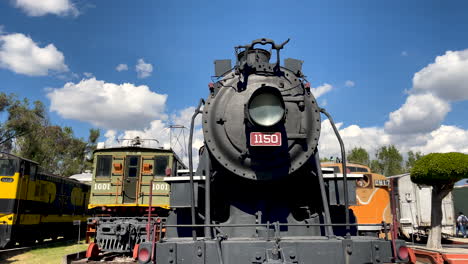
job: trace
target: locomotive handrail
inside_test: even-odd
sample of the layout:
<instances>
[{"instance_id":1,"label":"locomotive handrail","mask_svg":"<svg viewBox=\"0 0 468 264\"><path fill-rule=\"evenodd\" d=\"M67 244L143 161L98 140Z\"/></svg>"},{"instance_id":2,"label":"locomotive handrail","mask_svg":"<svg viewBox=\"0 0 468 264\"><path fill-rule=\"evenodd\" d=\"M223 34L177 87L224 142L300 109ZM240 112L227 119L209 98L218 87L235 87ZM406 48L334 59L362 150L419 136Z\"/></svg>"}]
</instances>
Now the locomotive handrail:
<instances>
[{"instance_id":1,"label":"locomotive handrail","mask_svg":"<svg viewBox=\"0 0 468 264\"><path fill-rule=\"evenodd\" d=\"M325 223L330 224L331 224L331 216L330 214L328 200L326 195L324 179L322 172L320 168L320 161L318 151L317 151L315 155L316 155L315 160L315 165L317 169L317 174L319 182L320 190L322 198L322 205L324 208L324 212L325 216L324 219ZM327 226L326 233L329 236L334 236L333 230L331 226Z\"/></svg>"},{"instance_id":2,"label":"locomotive handrail","mask_svg":"<svg viewBox=\"0 0 468 264\"><path fill-rule=\"evenodd\" d=\"M263 224L168 224L170 225L164 224L164 227L207 227L205 226L212 227L251 227L266 226L270 226L274 225L270 223L267 223ZM297 224L279 223L279 226L347 226L345 225L354 226L382 226L383 228L386 226L391 226L391 223L370 224L348 223L329 223L331 224L323 223L311 223Z\"/></svg>"},{"instance_id":3,"label":"locomotive handrail","mask_svg":"<svg viewBox=\"0 0 468 264\"><path fill-rule=\"evenodd\" d=\"M338 130L335 125L333 120L331 116L324 108L320 108L320 112L326 115L327 116L332 127L339 142L341 150L342 163L343 183L344 191L345 209L345 213L346 233L346 237L349 238L350 236L350 226L349 211L348 190L347 179L346 154L344 144Z\"/></svg>"},{"instance_id":4,"label":"locomotive handrail","mask_svg":"<svg viewBox=\"0 0 468 264\"><path fill-rule=\"evenodd\" d=\"M161 228L193 228L191 229L200 228L206 228L235 227L266 227L268 230L270 226L285 227L313 226L320 227L338 227L342 226L351 227L362 227L366 226L373 227L382 227L385 235L385 240L389 240L388 234L389 230L392 226L392 224L384 222L377 224L370 224L348 223L298 223L277 223L273 224L268 222L263 224L169 224L161 223ZM347 239L351 238L351 236L348 232L345 237ZM269 239L267 233L267 240Z\"/></svg>"},{"instance_id":5,"label":"locomotive handrail","mask_svg":"<svg viewBox=\"0 0 468 264\"><path fill-rule=\"evenodd\" d=\"M193 115L192 115L190 128L189 143L189 165L190 187L190 191L191 213L191 220L192 226L195 222L195 207L194 186L193 163L193 157L192 149L193 135L194 125L195 119L198 114L202 113L200 110L201 108L205 103L204 99L200 99L198 106L195 111ZM195 228L192 228L192 235L194 242L197 238L197 236Z\"/></svg>"},{"instance_id":6,"label":"locomotive handrail","mask_svg":"<svg viewBox=\"0 0 468 264\"><path fill-rule=\"evenodd\" d=\"M147 238L148 242L150 240L150 236L151 230L150 231L151 225L151 221L152 205L152 201L153 191L152 193L153 187L153 179L151 179L149 188L150 190L149 202L148 211L148 220L146 228L147 230Z\"/></svg>"}]
</instances>

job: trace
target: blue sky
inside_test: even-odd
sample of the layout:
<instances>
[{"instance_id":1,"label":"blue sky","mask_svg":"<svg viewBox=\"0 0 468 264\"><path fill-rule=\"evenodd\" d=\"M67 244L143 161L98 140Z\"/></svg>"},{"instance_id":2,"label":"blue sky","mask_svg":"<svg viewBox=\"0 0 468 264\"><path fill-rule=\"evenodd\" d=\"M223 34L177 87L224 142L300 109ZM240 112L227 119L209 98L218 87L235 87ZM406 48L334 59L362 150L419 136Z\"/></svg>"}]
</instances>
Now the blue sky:
<instances>
[{"instance_id":1,"label":"blue sky","mask_svg":"<svg viewBox=\"0 0 468 264\"><path fill-rule=\"evenodd\" d=\"M318 102L333 115L349 147L364 146L371 151L380 145L395 144L404 152L411 150L425 152L468 151L468 83L468 54L468 15L468 1L288 1L192 1L50 0L46 1L24 0L0 1L0 81L0 90L43 102L47 105L52 123L73 127L78 136L86 138L88 129L94 127L101 128L103 141L112 141L114 137L141 134L168 140L164 127L171 123L186 122L199 98L206 96L215 59L234 59L234 46L248 43L256 38L267 37L279 42L292 38L282 53L283 59L289 57L305 60L303 70L318 94ZM334 155L338 149L330 131L328 123L324 122L320 150L326 155ZM134 70L139 61L142 66L144 78ZM118 64L126 64L128 70L116 71ZM37 51L53 44L41 56ZM15 59L24 61L23 66L12 63ZM198 131L198 144L203 139Z\"/></svg>"}]
</instances>

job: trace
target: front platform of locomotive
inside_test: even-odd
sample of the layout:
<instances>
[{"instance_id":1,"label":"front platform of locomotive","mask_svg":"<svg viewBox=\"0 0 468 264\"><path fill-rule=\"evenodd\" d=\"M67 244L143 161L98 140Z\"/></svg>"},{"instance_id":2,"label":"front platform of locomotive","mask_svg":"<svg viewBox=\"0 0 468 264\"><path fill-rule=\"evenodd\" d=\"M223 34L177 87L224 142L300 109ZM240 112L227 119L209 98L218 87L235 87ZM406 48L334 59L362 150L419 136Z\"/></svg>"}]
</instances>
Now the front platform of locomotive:
<instances>
[{"instance_id":1,"label":"front platform of locomotive","mask_svg":"<svg viewBox=\"0 0 468 264\"><path fill-rule=\"evenodd\" d=\"M260 263L378 263L406 262L408 257L404 242L377 238L352 236L352 230L356 225L347 209L349 205L348 197L355 197L355 188L345 188L346 174L339 178L325 180L322 176L317 148L320 131L320 112L324 110L319 107L302 72L302 60L288 59L280 66L280 51L287 42L279 45L268 39L258 39L249 45L236 47L237 62L232 69L230 60L215 61L217 82L209 85L210 93L206 102L202 100L192 119L192 127L196 115L201 113L205 145L200 154L199 166L195 176L191 174L187 179L167 179L171 186L171 210L166 225L166 236L154 245L148 243L140 245L140 263L147 263L152 259L159 263L205 263L209 264ZM276 63L270 63L271 52L253 46L269 44L276 53Z\"/></svg>"}]
</instances>

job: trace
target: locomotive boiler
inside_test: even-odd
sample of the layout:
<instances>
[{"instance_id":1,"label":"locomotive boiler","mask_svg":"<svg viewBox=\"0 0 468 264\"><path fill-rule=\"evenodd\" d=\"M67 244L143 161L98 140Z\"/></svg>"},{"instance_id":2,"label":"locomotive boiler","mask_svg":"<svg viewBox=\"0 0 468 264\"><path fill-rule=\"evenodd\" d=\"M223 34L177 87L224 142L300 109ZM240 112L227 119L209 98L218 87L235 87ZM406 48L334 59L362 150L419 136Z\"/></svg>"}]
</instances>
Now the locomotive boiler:
<instances>
[{"instance_id":1,"label":"locomotive boiler","mask_svg":"<svg viewBox=\"0 0 468 264\"><path fill-rule=\"evenodd\" d=\"M321 171L317 146L321 127L321 112L327 113L318 106L302 71L302 60L288 59L280 66L280 51L289 40L279 45L268 39L258 39L248 45L235 47L237 60L233 68L230 60L215 60L215 75L218 81L209 84L209 93L206 100L202 100L192 119L189 149L191 148L194 121L197 114L201 114L205 146L200 150L199 166L194 176L192 172L192 157L189 157L190 177L169 177L164 179L171 184L171 210L165 223L166 235L156 243L141 243L138 254L140 263L156 262L184 264L189 263L224 264L253 263L372 263L407 262L408 251L403 242L373 237L357 237L355 219L347 207L355 202L355 184L346 184L346 172L325 180ZM258 45L271 45L272 50L276 51L276 62L270 63L271 51L255 47Z\"/></svg>"}]
</instances>

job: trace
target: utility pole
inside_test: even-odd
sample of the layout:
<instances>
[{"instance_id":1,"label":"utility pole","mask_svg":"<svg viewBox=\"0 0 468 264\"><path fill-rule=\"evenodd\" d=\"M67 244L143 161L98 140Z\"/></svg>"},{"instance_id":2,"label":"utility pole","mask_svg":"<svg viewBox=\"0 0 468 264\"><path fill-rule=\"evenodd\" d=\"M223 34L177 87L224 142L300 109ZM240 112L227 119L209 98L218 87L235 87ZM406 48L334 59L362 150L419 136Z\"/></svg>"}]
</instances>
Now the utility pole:
<instances>
[{"instance_id":1,"label":"utility pole","mask_svg":"<svg viewBox=\"0 0 468 264\"><path fill-rule=\"evenodd\" d=\"M172 124L167 127L170 129L170 148L174 150L175 148L180 147L181 152L181 157L182 159L185 155L186 157L188 156L185 131L186 130L188 129L182 125ZM173 138L176 142L173 146Z\"/></svg>"}]
</instances>

